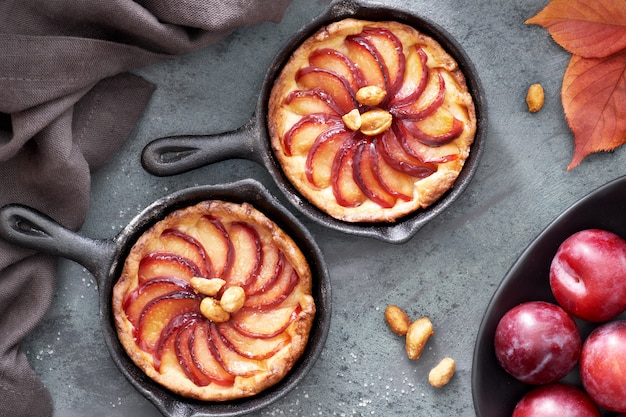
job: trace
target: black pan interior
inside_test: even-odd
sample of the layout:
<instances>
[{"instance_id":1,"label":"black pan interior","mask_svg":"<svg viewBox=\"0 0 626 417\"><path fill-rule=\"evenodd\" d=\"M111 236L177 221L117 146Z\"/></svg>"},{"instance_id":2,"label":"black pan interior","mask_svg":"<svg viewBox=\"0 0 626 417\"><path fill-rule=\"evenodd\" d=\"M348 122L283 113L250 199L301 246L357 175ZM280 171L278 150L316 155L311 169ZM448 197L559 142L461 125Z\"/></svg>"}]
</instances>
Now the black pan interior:
<instances>
[{"instance_id":1,"label":"black pan interior","mask_svg":"<svg viewBox=\"0 0 626 417\"><path fill-rule=\"evenodd\" d=\"M327 11L296 34L276 57L266 76L257 107L258 121L265 133L264 137L269 138L267 130L267 118L269 97L275 80L295 49L318 30L329 23L351 17L366 20L382 21L392 20L407 24L438 41L442 46L458 63L465 77L476 108L477 128L475 139L471 149L470 155L453 188L431 206L408 215L393 223L352 223L334 219L307 201L291 184L284 174L268 145L264 164L291 203L313 220L325 226L350 234L372 237L392 243L402 243L408 240L422 227L450 205L465 190L476 170L483 148L482 144L487 124L486 103L480 80L471 61L462 48L444 29L435 23L417 15L414 11L368 4L349 0L340 0L332 3Z\"/></svg>"},{"instance_id":2,"label":"black pan interior","mask_svg":"<svg viewBox=\"0 0 626 417\"><path fill-rule=\"evenodd\" d=\"M289 392L308 372L320 354L328 334L331 314L330 281L321 253L308 231L257 182L253 180L244 180L230 184L190 188L165 197L148 207L114 239L117 246L117 254L105 276L100 278L100 314L104 336L114 362L131 383L165 415L173 417L212 416L237 416L246 414L266 406ZM210 199L222 200L237 203L248 202L272 220L290 236L301 249L308 261L313 275L313 295L316 302L317 312L307 347L302 357L289 374L278 384L253 397L236 401L220 402L205 402L187 399L174 394L155 383L140 370L130 359L119 342L115 328L111 303L113 288L122 270L124 261L136 239L155 223L171 212Z\"/></svg>"}]
</instances>

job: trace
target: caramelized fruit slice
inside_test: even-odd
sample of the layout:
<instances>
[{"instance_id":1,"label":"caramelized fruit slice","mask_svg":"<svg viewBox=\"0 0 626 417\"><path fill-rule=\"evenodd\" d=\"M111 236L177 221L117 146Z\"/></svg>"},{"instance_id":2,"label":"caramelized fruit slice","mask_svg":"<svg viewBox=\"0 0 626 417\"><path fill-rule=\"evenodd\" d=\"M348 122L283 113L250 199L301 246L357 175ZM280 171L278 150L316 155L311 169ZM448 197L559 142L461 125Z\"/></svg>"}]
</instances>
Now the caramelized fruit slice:
<instances>
[{"instance_id":1,"label":"caramelized fruit slice","mask_svg":"<svg viewBox=\"0 0 626 417\"><path fill-rule=\"evenodd\" d=\"M299 278L294 268L289 263L283 267L281 272L277 279L269 286L265 288L263 292L253 295L247 297L244 306L248 307L265 308L277 305L289 296L299 281Z\"/></svg>"},{"instance_id":2,"label":"caramelized fruit slice","mask_svg":"<svg viewBox=\"0 0 626 417\"><path fill-rule=\"evenodd\" d=\"M285 134L283 138L283 147L285 152L288 156L297 155L305 155L315 141L317 137L332 126L336 126L341 123L341 119L337 116L320 113L314 113L303 117L290 128Z\"/></svg>"},{"instance_id":3,"label":"caramelized fruit slice","mask_svg":"<svg viewBox=\"0 0 626 417\"><path fill-rule=\"evenodd\" d=\"M385 159L385 152L382 148L382 140L375 140L374 145L376 149L376 154L375 152L378 178L381 185L389 194L406 201L410 201L413 195L415 178L401 171L401 169L395 169Z\"/></svg>"},{"instance_id":4,"label":"caramelized fruit slice","mask_svg":"<svg viewBox=\"0 0 626 417\"><path fill-rule=\"evenodd\" d=\"M213 380L200 369L197 367L192 354L192 346L195 335L195 328L199 322L199 317L194 315L187 315L187 317L181 316L174 320L163 330L162 337L155 351L154 357L155 369L161 372L165 372L172 369L179 369L183 371L188 378L198 386L208 386Z\"/></svg>"},{"instance_id":5,"label":"caramelized fruit slice","mask_svg":"<svg viewBox=\"0 0 626 417\"><path fill-rule=\"evenodd\" d=\"M193 355L193 345L195 337L195 328L198 323L194 322L189 324L179 331L174 338L174 344L175 356L178 361L178 364L183 370L190 380L192 380L197 386L208 386L213 380L201 370L197 365Z\"/></svg>"},{"instance_id":6,"label":"caramelized fruit slice","mask_svg":"<svg viewBox=\"0 0 626 417\"><path fill-rule=\"evenodd\" d=\"M193 263L200 269L202 276L209 276L211 273L211 269L210 262L203 246L195 239L189 235L181 231L174 229L168 229L163 232L159 238L159 242L162 247L164 252L175 253Z\"/></svg>"},{"instance_id":7,"label":"caramelized fruit slice","mask_svg":"<svg viewBox=\"0 0 626 417\"><path fill-rule=\"evenodd\" d=\"M233 251L232 244L229 238L228 233L219 219L211 216L203 216L198 219L195 227L192 232L195 237L210 254L210 262L212 269L212 274L207 278L212 278L221 277L224 273L230 269L232 263Z\"/></svg>"},{"instance_id":8,"label":"caramelized fruit slice","mask_svg":"<svg viewBox=\"0 0 626 417\"><path fill-rule=\"evenodd\" d=\"M139 347L146 352L153 352L154 348L160 337L162 329L171 321L177 317L186 313L199 311L199 302L193 293L185 291L179 291L156 298L148 304L141 313L136 331L136 337Z\"/></svg>"},{"instance_id":9,"label":"caramelized fruit slice","mask_svg":"<svg viewBox=\"0 0 626 417\"><path fill-rule=\"evenodd\" d=\"M177 254L160 252L152 252L147 255L140 261L138 269L138 279L140 284L152 279L167 276L179 277L188 281L193 277L202 275L202 271L193 263Z\"/></svg>"},{"instance_id":10,"label":"caramelized fruit slice","mask_svg":"<svg viewBox=\"0 0 626 417\"><path fill-rule=\"evenodd\" d=\"M330 70L314 67L307 67L299 70L296 74L296 81L298 85L308 90L312 90L316 88L320 88L329 94L341 110L342 115L357 107L354 97L355 92L350 86L347 80L340 75Z\"/></svg>"},{"instance_id":11,"label":"caramelized fruit slice","mask_svg":"<svg viewBox=\"0 0 626 417\"><path fill-rule=\"evenodd\" d=\"M211 323L208 325L212 342L219 354L221 364L228 373L237 376L249 377L265 369L264 368L263 363L258 360L245 357L236 352L227 340L220 333L215 323Z\"/></svg>"},{"instance_id":12,"label":"caramelized fruit slice","mask_svg":"<svg viewBox=\"0 0 626 417\"><path fill-rule=\"evenodd\" d=\"M262 310L251 308L244 308L232 316L232 322L234 327L242 334L248 337L255 338L269 339L274 338L286 330L295 319L299 313L300 309L299 305L288 304L286 300L281 307L267 310Z\"/></svg>"},{"instance_id":13,"label":"caramelized fruit slice","mask_svg":"<svg viewBox=\"0 0 626 417\"><path fill-rule=\"evenodd\" d=\"M441 108L428 119L415 122L403 122L406 128L416 140L425 145L436 147L450 143L460 136L464 128L464 124L459 120L450 112L445 109Z\"/></svg>"},{"instance_id":14,"label":"caramelized fruit slice","mask_svg":"<svg viewBox=\"0 0 626 417\"><path fill-rule=\"evenodd\" d=\"M173 277L160 277L145 282L141 284L126 297L123 307L129 321L136 327L138 327L140 316L144 309L151 301L164 295L173 293L181 290L189 292L193 291L188 282L179 278Z\"/></svg>"},{"instance_id":15,"label":"caramelized fruit slice","mask_svg":"<svg viewBox=\"0 0 626 417\"><path fill-rule=\"evenodd\" d=\"M354 159L354 177L359 187L368 198L384 208L390 208L395 204L396 198L385 189L380 181L380 174L377 159L377 153L373 142L365 141L361 141L356 148Z\"/></svg>"},{"instance_id":16,"label":"caramelized fruit slice","mask_svg":"<svg viewBox=\"0 0 626 417\"><path fill-rule=\"evenodd\" d=\"M272 285L277 280L280 275L285 263L285 258L283 253L279 251L276 245L272 244L265 244L263 248L263 266L261 272L252 283L251 281L246 288L246 293L248 297L252 296L264 291Z\"/></svg>"},{"instance_id":17,"label":"caramelized fruit slice","mask_svg":"<svg viewBox=\"0 0 626 417\"><path fill-rule=\"evenodd\" d=\"M406 62L402 44L395 34L389 30L384 28L367 28L363 30L362 34L371 46L376 55L375 55L381 66L386 82L386 88L388 96L394 96L400 88L404 80Z\"/></svg>"},{"instance_id":18,"label":"caramelized fruit slice","mask_svg":"<svg viewBox=\"0 0 626 417\"><path fill-rule=\"evenodd\" d=\"M363 203L367 198L354 179L353 159L355 140L345 140L333 161L331 177L332 188L335 198L340 205L346 207L356 207Z\"/></svg>"},{"instance_id":19,"label":"caramelized fruit slice","mask_svg":"<svg viewBox=\"0 0 626 417\"><path fill-rule=\"evenodd\" d=\"M309 62L311 66L328 69L342 76L349 84L354 92L360 88L366 86L366 81L361 70L349 59L345 55L338 51L330 48L323 48L312 52L309 57Z\"/></svg>"},{"instance_id":20,"label":"caramelized fruit slice","mask_svg":"<svg viewBox=\"0 0 626 417\"><path fill-rule=\"evenodd\" d=\"M232 349L242 356L252 359L261 360L270 358L274 355L281 349L288 344L291 338L285 331L272 338L262 338L248 337L240 333L230 322L217 324L220 333L224 338Z\"/></svg>"},{"instance_id":21,"label":"caramelized fruit slice","mask_svg":"<svg viewBox=\"0 0 626 417\"><path fill-rule=\"evenodd\" d=\"M427 118L440 109L444 102L446 89L444 79L442 75L438 72L437 83L438 89L436 93L431 94L432 101L426 104L421 103L425 100L418 100L405 106L394 109L393 114L397 117L407 120L416 121L422 120Z\"/></svg>"},{"instance_id":22,"label":"caramelized fruit slice","mask_svg":"<svg viewBox=\"0 0 626 417\"><path fill-rule=\"evenodd\" d=\"M226 287L233 286L245 286L257 278L261 265L261 259L262 249L259 234L255 228L243 222L231 223L228 233L231 242L234 249L233 263L228 275L223 278L226 280Z\"/></svg>"},{"instance_id":23,"label":"caramelized fruit slice","mask_svg":"<svg viewBox=\"0 0 626 417\"><path fill-rule=\"evenodd\" d=\"M348 56L362 71L367 85L372 85L377 86L386 90L385 75L381 63L377 58L377 53L369 41L363 36L357 34L346 37L345 42L348 52Z\"/></svg>"},{"instance_id":24,"label":"caramelized fruit slice","mask_svg":"<svg viewBox=\"0 0 626 417\"><path fill-rule=\"evenodd\" d=\"M229 386L233 384L235 376L225 370L218 352L212 340L209 330L210 322L200 322L195 328L194 336L191 348L191 353L194 364L199 369L215 383L224 386Z\"/></svg>"},{"instance_id":25,"label":"caramelized fruit slice","mask_svg":"<svg viewBox=\"0 0 626 417\"><path fill-rule=\"evenodd\" d=\"M441 154L441 152L437 152L437 148L425 143L426 139L434 140L436 139L426 135L422 132L418 132L418 134L422 135L422 138L416 137L411 129L409 129L409 122L402 121L395 126L394 132L399 140L402 149L409 155L421 161L425 164L429 164L437 169L435 164L448 162L449 161L454 160L459 156L456 154ZM447 151L447 148L442 148L443 151Z\"/></svg>"},{"instance_id":26,"label":"caramelized fruit slice","mask_svg":"<svg viewBox=\"0 0 626 417\"><path fill-rule=\"evenodd\" d=\"M344 113L341 108L332 96L327 92L319 88L315 88L311 90L295 90L289 93L286 99L286 103L295 114L302 115L306 115L314 113L322 113L339 115L343 115Z\"/></svg>"},{"instance_id":27,"label":"caramelized fruit slice","mask_svg":"<svg viewBox=\"0 0 626 417\"><path fill-rule=\"evenodd\" d=\"M199 317L195 312L189 312L175 317L167 323L167 324L162 330L154 349L153 356L153 361L155 369L159 371L168 368L178 368L178 359L176 356L176 350L175 346L176 342L176 337L179 331L184 328L193 324Z\"/></svg>"},{"instance_id":28,"label":"caramelized fruit slice","mask_svg":"<svg viewBox=\"0 0 626 417\"><path fill-rule=\"evenodd\" d=\"M305 172L309 182L319 188L325 188L330 186L333 175L332 169L334 160L340 148L353 136L353 132L347 130L344 126L340 125L331 128L319 135L310 150L305 163Z\"/></svg>"},{"instance_id":29,"label":"caramelized fruit slice","mask_svg":"<svg viewBox=\"0 0 626 417\"><path fill-rule=\"evenodd\" d=\"M159 342L155 347L153 358L153 363L156 370L163 373L167 369L175 369L180 367L178 361L175 350L176 331L183 325L182 319L181 322L178 328L174 329L167 334L167 337L160 338Z\"/></svg>"},{"instance_id":30,"label":"caramelized fruit slice","mask_svg":"<svg viewBox=\"0 0 626 417\"><path fill-rule=\"evenodd\" d=\"M428 56L421 47L415 46L409 50L406 59L404 80L399 90L390 102L390 108L400 107L415 102L423 93L427 85L430 78L430 72L427 64Z\"/></svg>"},{"instance_id":31,"label":"caramelized fruit slice","mask_svg":"<svg viewBox=\"0 0 626 417\"><path fill-rule=\"evenodd\" d=\"M398 136L402 136L396 134L396 128L394 125L394 129L389 130L384 134L383 139L378 144L377 148L379 153L387 164L395 170L401 173L409 175L415 178L424 178L430 175L437 170L437 165L425 163L418 155L411 152L407 152L402 143L398 140Z\"/></svg>"}]
</instances>

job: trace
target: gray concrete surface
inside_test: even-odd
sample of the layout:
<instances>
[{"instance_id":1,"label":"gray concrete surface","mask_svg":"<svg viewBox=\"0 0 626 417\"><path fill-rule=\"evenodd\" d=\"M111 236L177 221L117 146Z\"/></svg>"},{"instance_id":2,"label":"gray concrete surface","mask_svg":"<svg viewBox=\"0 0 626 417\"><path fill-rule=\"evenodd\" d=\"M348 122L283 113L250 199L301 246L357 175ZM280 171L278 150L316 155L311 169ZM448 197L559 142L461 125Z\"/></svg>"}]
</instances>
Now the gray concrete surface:
<instances>
[{"instance_id":1,"label":"gray concrete surface","mask_svg":"<svg viewBox=\"0 0 626 417\"><path fill-rule=\"evenodd\" d=\"M499 282L523 250L563 210L598 187L625 173L626 149L591 156L572 172L565 170L573 153L573 137L567 126L560 100L561 80L570 56L551 40L546 30L523 23L546 5L548 0L387 1L379 3L406 7L435 22L454 36L472 59L484 86L489 116L484 153L478 171L462 196L449 208L402 246L336 233L299 216L318 241L328 263L333 285L333 318L327 345L313 369L300 385L287 396L259 412L257 416L474 416L471 388L472 358L476 334L486 307ZM297 30L326 8L328 1L294 0L281 24L264 24L239 30L217 44L196 53L137 71L158 88L129 142L111 162L94 176L90 212L82 233L95 239L114 236L144 207L161 196L192 185L228 182L249 177L257 179L284 201L265 169L249 161L228 160L174 177L158 178L144 172L139 162L141 150L152 139L165 135L221 132L238 128L251 117L267 67L277 52ZM69 261L60 262L57 294L48 316L23 345L33 365L50 390L55 401L56 417L88 416L93 417L155 417L161 414L122 377L108 355L100 330L97 289L93 278L83 267ZM413 317L429 315L437 331L419 362L410 362L404 353L403 342L386 328L382 314L387 304L399 304ZM427 384L427 372L445 355L457 360L457 372L450 384L438 390ZM524 100L528 85L541 82L546 92L546 106L537 114L528 113Z\"/></svg>"}]
</instances>

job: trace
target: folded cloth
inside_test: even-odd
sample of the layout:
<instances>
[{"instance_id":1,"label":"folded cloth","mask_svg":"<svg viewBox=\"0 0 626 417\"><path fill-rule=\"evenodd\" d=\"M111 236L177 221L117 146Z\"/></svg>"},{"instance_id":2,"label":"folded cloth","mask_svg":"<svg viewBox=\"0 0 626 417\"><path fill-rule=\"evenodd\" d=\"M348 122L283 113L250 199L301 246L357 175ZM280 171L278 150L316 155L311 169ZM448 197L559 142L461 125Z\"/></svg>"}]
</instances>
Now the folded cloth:
<instances>
[{"instance_id":1,"label":"folded cloth","mask_svg":"<svg viewBox=\"0 0 626 417\"><path fill-rule=\"evenodd\" d=\"M111 0L99 2L90 0L5 0L0 3L0 168L0 207L10 203L26 204L48 215L66 227L76 231L84 221L88 207L90 187L90 175L108 160L128 137L154 90L154 86L128 71L201 48L218 40L240 27L267 21L279 22L290 0L259 0L237 1L211 0ZM55 285L56 258L14 246L0 239L0 416L27 417L51 416L53 412L52 398L30 366L20 346L21 341L37 326L50 306Z\"/></svg>"}]
</instances>

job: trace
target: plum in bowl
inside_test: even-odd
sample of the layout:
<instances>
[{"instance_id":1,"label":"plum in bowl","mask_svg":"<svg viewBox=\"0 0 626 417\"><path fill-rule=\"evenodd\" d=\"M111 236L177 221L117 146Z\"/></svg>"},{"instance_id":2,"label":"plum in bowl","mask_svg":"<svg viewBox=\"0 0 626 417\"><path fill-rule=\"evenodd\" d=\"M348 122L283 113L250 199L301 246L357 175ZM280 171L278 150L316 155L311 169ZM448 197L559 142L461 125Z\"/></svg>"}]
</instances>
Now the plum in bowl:
<instances>
[{"instance_id":1,"label":"plum in bowl","mask_svg":"<svg viewBox=\"0 0 626 417\"><path fill-rule=\"evenodd\" d=\"M472 369L472 392L476 416L481 417L496 417L511 416L518 401L536 386L522 383L506 372L498 362L494 345L494 337L499 321L509 310L518 305L530 301L543 301L558 304L550 287L550 266L559 246L571 235L584 229L604 229L626 238L626 177L621 177L594 191L573 205L553 221L525 250L504 277L489 303L479 329L475 345ZM602 324L576 319L583 340L596 328ZM561 381L582 388L578 365ZM602 416L616 416L617 414L602 410ZM616 319L626 318L626 314L622 313Z\"/></svg>"}]
</instances>

